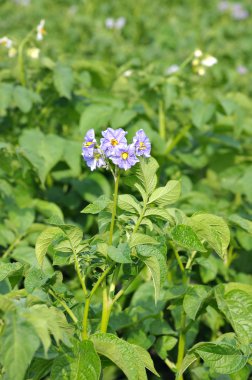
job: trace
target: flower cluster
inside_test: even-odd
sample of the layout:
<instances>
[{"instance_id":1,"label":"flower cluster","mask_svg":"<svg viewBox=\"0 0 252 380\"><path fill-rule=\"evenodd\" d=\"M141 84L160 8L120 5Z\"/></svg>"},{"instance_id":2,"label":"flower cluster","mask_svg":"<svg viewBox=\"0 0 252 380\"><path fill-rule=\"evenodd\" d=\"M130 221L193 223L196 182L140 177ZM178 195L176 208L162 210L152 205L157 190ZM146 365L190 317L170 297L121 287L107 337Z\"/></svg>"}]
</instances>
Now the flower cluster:
<instances>
[{"instance_id":1,"label":"flower cluster","mask_svg":"<svg viewBox=\"0 0 252 380\"><path fill-rule=\"evenodd\" d=\"M120 128L115 130L110 128L102 132L102 137L99 145L95 137L94 129L88 131L84 139L82 150L82 155L87 165L92 171L101 167L109 168L109 160L121 169L128 170L138 162L138 156L150 157L151 145L150 140L142 129L139 130L134 137L132 143L128 145L126 137L127 132Z\"/></svg>"},{"instance_id":2,"label":"flower cluster","mask_svg":"<svg viewBox=\"0 0 252 380\"><path fill-rule=\"evenodd\" d=\"M243 20L249 17L249 13L243 6L243 4L239 3L231 3L228 1L220 1L218 5L218 8L221 13L228 12L230 13L232 18L236 20Z\"/></svg>"},{"instance_id":3,"label":"flower cluster","mask_svg":"<svg viewBox=\"0 0 252 380\"><path fill-rule=\"evenodd\" d=\"M194 58L192 62L193 69L198 75L203 76L206 74L206 68L208 68L216 64L219 61L215 57L210 55L204 54L203 53L201 50L197 49L194 53Z\"/></svg>"},{"instance_id":4,"label":"flower cluster","mask_svg":"<svg viewBox=\"0 0 252 380\"><path fill-rule=\"evenodd\" d=\"M126 23L126 19L123 17L119 17L118 19L108 18L105 21L105 25L107 29L110 29L119 30L123 29Z\"/></svg>"}]
</instances>

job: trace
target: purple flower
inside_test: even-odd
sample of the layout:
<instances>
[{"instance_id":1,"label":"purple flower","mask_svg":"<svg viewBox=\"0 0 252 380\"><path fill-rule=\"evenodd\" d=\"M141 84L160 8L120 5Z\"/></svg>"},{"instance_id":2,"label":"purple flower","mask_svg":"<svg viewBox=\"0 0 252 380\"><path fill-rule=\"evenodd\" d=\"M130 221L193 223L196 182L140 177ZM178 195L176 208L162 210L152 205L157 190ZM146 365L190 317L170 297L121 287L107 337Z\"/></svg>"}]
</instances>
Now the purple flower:
<instances>
[{"instance_id":1,"label":"purple flower","mask_svg":"<svg viewBox=\"0 0 252 380\"><path fill-rule=\"evenodd\" d=\"M117 165L120 168L126 170L130 169L133 166L139 161L136 156L135 153L135 147L132 143L131 145L122 147L118 149L117 150L115 156L110 157L113 163Z\"/></svg>"},{"instance_id":2,"label":"purple flower","mask_svg":"<svg viewBox=\"0 0 252 380\"><path fill-rule=\"evenodd\" d=\"M95 136L94 129L89 129L91 130L88 130L85 136L83 145L82 150L83 156L91 156L89 155L94 153L93 152L96 142Z\"/></svg>"},{"instance_id":3,"label":"purple flower","mask_svg":"<svg viewBox=\"0 0 252 380\"><path fill-rule=\"evenodd\" d=\"M101 140L101 148L104 152L106 156L110 158L115 155L117 154L118 149L120 149L127 146L127 141L125 137L126 133L127 134L124 130L120 128L115 130L109 127L106 131L102 132L103 139L102 137Z\"/></svg>"},{"instance_id":4,"label":"purple flower","mask_svg":"<svg viewBox=\"0 0 252 380\"><path fill-rule=\"evenodd\" d=\"M239 75L244 75L248 73L248 69L244 66L241 65L236 68L237 73L241 74Z\"/></svg>"},{"instance_id":5,"label":"purple flower","mask_svg":"<svg viewBox=\"0 0 252 380\"><path fill-rule=\"evenodd\" d=\"M243 8L242 4L238 3L234 3L232 6L232 15L233 19L237 20L241 20L245 19L249 17L249 12L245 9Z\"/></svg>"},{"instance_id":6,"label":"purple flower","mask_svg":"<svg viewBox=\"0 0 252 380\"><path fill-rule=\"evenodd\" d=\"M89 149L89 151L85 151L83 154L83 157L87 165L91 170L92 171L96 169L96 168L105 167L106 167L106 163L103 157L102 153L100 149Z\"/></svg>"},{"instance_id":7,"label":"purple flower","mask_svg":"<svg viewBox=\"0 0 252 380\"><path fill-rule=\"evenodd\" d=\"M133 143L135 147L136 152L136 156L139 156L150 157L151 145L149 138L148 138L145 133L141 128L138 132L137 130L135 137L133 139Z\"/></svg>"},{"instance_id":8,"label":"purple flower","mask_svg":"<svg viewBox=\"0 0 252 380\"><path fill-rule=\"evenodd\" d=\"M218 8L220 12L224 12L228 10L230 7L230 5L228 1L220 1L218 5Z\"/></svg>"}]
</instances>

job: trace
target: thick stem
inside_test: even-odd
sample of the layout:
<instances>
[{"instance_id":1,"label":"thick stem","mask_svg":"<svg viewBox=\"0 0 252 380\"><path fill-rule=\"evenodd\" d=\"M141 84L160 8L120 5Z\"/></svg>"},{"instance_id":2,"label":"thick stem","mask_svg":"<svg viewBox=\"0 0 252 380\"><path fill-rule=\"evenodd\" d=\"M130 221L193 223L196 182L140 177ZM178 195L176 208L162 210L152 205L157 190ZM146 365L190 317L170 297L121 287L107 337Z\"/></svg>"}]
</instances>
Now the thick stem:
<instances>
[{"instance_id":1,"label":"thick stem","mask_svg":"<svg viewBox=\"0 0 252 380\"><path fill-rule=\"evenodd\" d=\"M82 334L82 340L84 340L88 339L88 316L89 312L90 304L91 299L90 298L86 298L85 303L83 316L82 327L83 325Z\"/></svg>"},{"instance_id":2,"label":"thick stem","mask_svg":"<svg viewBox=\"0 0 252 380\"><path fill-rule=\"evenodd\" d=\"M106 333L107 331L108 324L111 310L112 305L110 299L108 295L107 288L108 287L104 286L103 291L103 306L102 313L101 326L100 328L101 332Z\"/></svg>"},{"instance_id":3,"label":"thick stem","mask_svg":"<svg viewBox=\"0 0 252 380\"><path fill-rule=\"evenodd\" d=\"M115 180L114 195L113 207L112 212L112 216L110 228L109 237L109 245L111 245L113 240L113 236L115 221L117 205L118 195L119 181L120 175L118 172L115 176Z\"/></svg>"},{"instance_id":4,"label":"thick stem","mask_svg":"<svg viewBox=\"0 0 252 380\"><path fill-rule=\"evenodd\" d=\"M186 316L184 311L183 310L181 317L181 327L179 337L178 349L177 362L176 367L177 365L178 372L181 368L184 356L185 350L185 333L184 329L185 329ZM177 379L179 380L183 380L183 376L182 375Z\"/></svg>"},{"instance_id":5,"label":"thick stem","mask_svg":"<svg viewBox=\"0 0 252 380\"><path fill-rule=\"evenodd\" d=\"M18 51L18 60L19 76L20 84L21 82L22 86L26 86L26 80L24 64L24 55L23 51L26 44L32 36L34 32L34 30L33 28L22 41L19 46Z\"/></svg>"},{"instance_id":6,"label":"thick stem","mask_svg":"<svg viewBox=\"0 0 252 380\"><path fill-rule=\"evenodd\" d=\"M161 138L165 140L166 138L166 127L165 114L163 101L160 101L159 104L159 133Z\"/></svg>"},{"instance_id":7,"label":"thick stem","mask_svg":"<svg viewBox=\"0 0 252 380\"><path fill-rule=\"evenodd\" d=\"M108 291L106 285L106 283L103 288L103 303L102 312L101 327L101 331L106 333L108 324L111 308L110 303L110 295L108 295ZM119 181L120 176L119 172L116 172L114 176L115 183L114 188L114 196L112 212L112 217L110 226L109 239L108 243L111 245L113 241L113 237L115 222L117 206L118 197Z\"/></svg>"},{"instance_id":8,"label":"thick stem","mask_svg":"<svg viewBox=\"0 0 252 380\"><path fill-rule=\"evenodd\" d=\"M90 305L91 300L94 294L107 275L114 266L116 264L114 263L105 270L99 278L97 282L95 284L90 293L86 298L84 309L82 327L82 338L83 340L88 338L88 317Z\"/></svg>"}]
</instances>

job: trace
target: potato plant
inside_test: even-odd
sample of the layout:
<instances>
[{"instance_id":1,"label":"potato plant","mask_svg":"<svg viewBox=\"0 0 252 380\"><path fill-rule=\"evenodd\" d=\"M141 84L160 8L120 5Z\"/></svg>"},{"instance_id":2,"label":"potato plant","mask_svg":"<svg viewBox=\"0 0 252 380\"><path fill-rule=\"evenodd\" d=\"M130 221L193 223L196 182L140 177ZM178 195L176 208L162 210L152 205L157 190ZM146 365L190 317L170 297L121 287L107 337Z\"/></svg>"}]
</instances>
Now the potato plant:
<instances>
[{"instance_id":1,"label":"potato plant","mask_svg":"<svg viewBox=\"0 0 252 380\"><path fill-rule=\"evenodd\" d=\"M0 378L4 380L95 380L149 379L204 380L249 380L251 376L252 287L251 264L252 236L251 205L252 201L251 182L252 107L250 79L252 67L249 59L251 47L251 3L245 0L239 4L227 1L193 2L170 1L166 5L160 0L128 0L123 8L121 2L38 0L5 0L1 2L0 51L0 362Z\"/></svg>"}]
</instances>

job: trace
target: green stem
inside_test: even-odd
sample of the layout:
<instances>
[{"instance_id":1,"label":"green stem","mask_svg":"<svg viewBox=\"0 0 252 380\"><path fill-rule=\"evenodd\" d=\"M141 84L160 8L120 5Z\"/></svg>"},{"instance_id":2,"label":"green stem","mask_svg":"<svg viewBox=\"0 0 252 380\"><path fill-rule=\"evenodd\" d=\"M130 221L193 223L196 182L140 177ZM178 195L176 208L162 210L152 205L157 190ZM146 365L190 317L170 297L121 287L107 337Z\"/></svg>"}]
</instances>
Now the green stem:
<instances>
[{"instance_id":1,"label":"green stem","mask_svg":"<svg viewBox=\"0 0 252 380\"><path fill-rule=\"evenodd\" d=\"M7 258L14 249L19 243L25 235L23 234L22 234L18 236L12 243L4 253L2 257L2 259Z\"/></svg>"},{"instance_id":2,"label":"green stem","mask_svg":"<svg viewBox=\"0 0 252 380\"><path fill-rule=\"evenodd\" d=\"M147 198L145 198L144 201L143 208L141 213L133 230L133 234L136 233L136 232L138 229L142 221L142 220L144 217L147 205Z\"/></svg>"},{"instance_id":3,"label":"green stem","mask_svg":"<svg viewBox=\"0 0 252 380\"><path fill-rule=\"evenodd\" d=\"M160 100L159 103L159 133L161 138L165 140L166 136L165 114L164 109L164 105L162 100Z\"/></svg>"},{"instance_id":4,"label":"green stem","mask_svg":"<svg viewBox=\"0 0 252 380\"><path fill-rule=\"evenodd\" d=\"M112 212L112 216L110 228L109 239L109 245L111 245L113 240L113 236L116 213L117 205L118 196L119 180L120 176L119 171L115 176L115 180L114 195L114 199Z\"/></svg>"},{"instance_id":5,"label":"green stem","mask_svg":"<svg viewBox=\"0 0 252 380\"><path fill-rule=\"evenodd\" d=\"M185 272L185 269L182 262L177 249L176 248L173 244L171 244L173 251L177 261L180 268L183 273Z\"/></svg>"},{"instance_id":6,"label":"green stem","mask_svg":"<svg viewBox=\"0 0 252 380\"><path fill-rule=\"evenodd\" d=\"M77 318L72 311L67 305L65 301L61 299L56 295L52 289L49 289L49 294L50 294L60 303L71 318L76 325L78 323L78 319Z\"/></svg>"},{"instance_id":7,"label":"green stem","mask_svg":"<svg viewBox=\"0 0 252 380\"><path fill-rule=\"evenodd\" d=\"M192 126L193 125L185 125L176 136L175 138L168 141L167 146L165 152L165 154L169 154L177 145L180 141L186 134Z\"/></svg>"},{"instance_id":8,"label":"green stem","mask_svg":"<svg viewBox=\"0 0 252 380\"><path fill-rule=\"evenodd\" d=\"M74 255L75 266L76 270L81 286L83 290L84 296L87 297L87 289L85 284L85 280L84 280L82 275L81 272L79 265L78 258L77 259L77 254L74 248L72 247Z\"/></svg>"},{"instance_id":9,"label":"green stem","mask_svg":"<svg viewBox=\"0 0 252 380\"><path fill-rule=\"evenodd\" d=\"M197 251L193 251L190 256L188 260L185 268L186 270L190 270L194 259L197 253Z\"/></svg>"},{"instance_id":10,"label":"green stem","mask_svg":"<svg viewBox=\"0 0 252 380\"><path fill-rule=\"evenodd\" d=\"M108 287L104 286L103 291L103 306L102 313L101 326L100 328L101 332L106 333L108 325L110 315L112 306L110 299L107 292L107 288Z\"/></svg>"},{"instance_id":11,"label":"green stem","mask_svg":"<svg viewBox=\"0 0 252 380\"><path fill-rule=\"evenodd\" d=\"M90 293L86 298L84 309L82 325L83 326L82 333L82 338L83 340L87 339L88 335L88 317L90 305L91 300L94 294L107 275L113 267L114 267L115 263L111 265L102 273L97 282L95 284Z\"/></svg>"},{"instance_id":12,"label":"green stem","mask_svg":"<svg viewBox=\"0 0 252 380\"><path fill-rule=\"evenodd\" d=\"M185 333L184 329L185 329L186 316L184 311L182 311L181 320L181 327L179 336L178 351L177 360L176 367L177 365L177 370L180 371L182 364L184 356L185 350ZM182 375L177 379L179 380L183 380L183 376Z\"/></svg>"},{"instance_id":13,"label":"green stem","mask_svg":"<svg viewBox=\"0 0 252 380\"><path fill-rule=\"evenodd\" d=\"M24 64L24 56L23 51L26 44L32 36L35 30L33 28L21 42L18 49L18 59L19 75L20 83L23 85L21 86L26 86L26 80Z\"/></svg>"}]
</instances>

